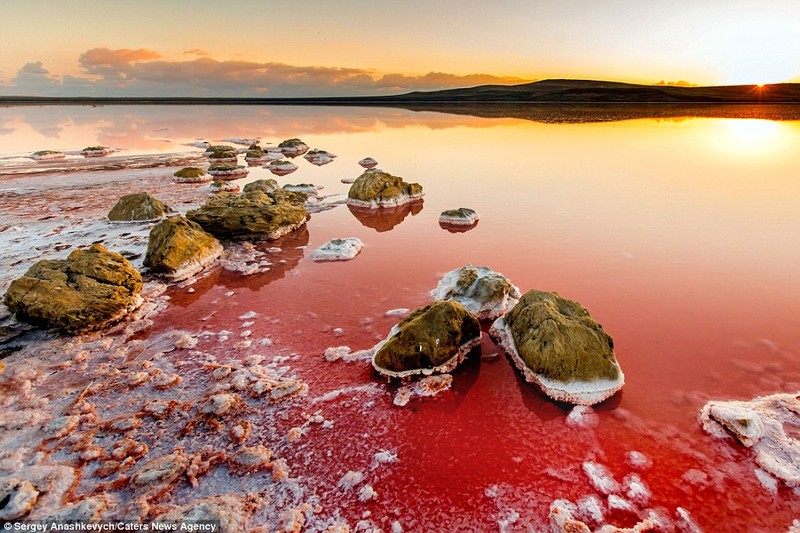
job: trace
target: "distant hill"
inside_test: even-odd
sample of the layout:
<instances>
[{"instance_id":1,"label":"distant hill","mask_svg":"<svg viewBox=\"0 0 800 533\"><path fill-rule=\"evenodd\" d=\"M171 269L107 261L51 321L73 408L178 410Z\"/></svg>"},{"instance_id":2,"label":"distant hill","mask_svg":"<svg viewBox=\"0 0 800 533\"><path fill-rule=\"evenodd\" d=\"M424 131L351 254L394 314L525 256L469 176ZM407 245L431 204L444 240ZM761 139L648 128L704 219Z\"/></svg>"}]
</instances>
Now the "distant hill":
<instances>
[{"instance_id":1,"label":"distant hill","mask_svg":"<svg viewBox=\"0 0 800 533\"><path fill-rule=\"evenodd\" d=\"M425 92L414 92L385 98L389 100L407 102L491 102L514 103L537 102L580 103L772 103L800 103L800 84L792 83L772 84L761 87L752 85L692 87L657 85L642 85L612 82L585 80L553 79L511 86L493 85Z\"/></svg>"},{"instance_id":2,"label":"distant hill","mask_svg":"<svg viewBox=\"0 0 800 533\"><path fill-rule=\"evenodd\" d=\"M693 87L658 85L641 85L615 82L584 80L555 79L510 86L502 85L491 85L425 92L420 91L397 95L381 96L313 97L307 98L195 97L50 97L0 96L0 105L59 104L99 104L103 105L126 104L165 104L289 105L425 105L491 103L517 104L534 103L562 103L566 104L605 103L721 103L776 104L781 103L800 104L800 84L794 83L771 84L762 86L750 85Z\"/></svg>"}]
</instances>

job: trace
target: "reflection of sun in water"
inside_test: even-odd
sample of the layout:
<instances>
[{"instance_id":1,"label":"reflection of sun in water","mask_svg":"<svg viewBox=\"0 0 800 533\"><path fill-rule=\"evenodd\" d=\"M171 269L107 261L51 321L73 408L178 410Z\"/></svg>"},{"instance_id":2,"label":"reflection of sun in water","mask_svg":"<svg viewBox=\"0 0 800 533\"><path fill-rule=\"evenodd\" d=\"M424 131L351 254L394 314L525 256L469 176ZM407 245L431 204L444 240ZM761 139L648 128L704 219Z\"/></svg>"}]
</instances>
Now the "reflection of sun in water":
<instances>
[{"instance_id":1,"label":"reflection of sun in water","mask_svg":"<svg viewBox=\"0 0 800 533\"><path fill-rule=\"evenodd\" d=\"M723 124L722 133L718 138L721 144L726 150L741 155L759 155L779 150L785 143L788 132L784 125L776 121L756 119L724 119L719 121Z\"/></svg>"}]
</instances>

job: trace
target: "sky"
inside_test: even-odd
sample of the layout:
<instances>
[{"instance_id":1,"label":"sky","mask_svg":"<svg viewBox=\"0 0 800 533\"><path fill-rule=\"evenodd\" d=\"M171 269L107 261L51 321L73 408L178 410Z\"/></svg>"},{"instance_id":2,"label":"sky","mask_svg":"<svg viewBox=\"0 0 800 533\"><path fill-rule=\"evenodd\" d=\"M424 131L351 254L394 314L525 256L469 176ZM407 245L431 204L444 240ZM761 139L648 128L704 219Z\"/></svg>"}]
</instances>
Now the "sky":
<instances>
[{"instance_id":1,"label":"sky","mask_svg":"<svg viewBox=\"0 0 800 533\"><path fill-rule=\"evenodd\" d=\"M519 0L407 1L359 0L231 0L209 3L193 0L0 0L0 95L79 96L253 96L268 97L390 94L495 83L512 84L551 78L599 79L649 84L661 82L704 85L757 84L800 80L800 1L687 0Z\"/></svg>"}]
</instances>

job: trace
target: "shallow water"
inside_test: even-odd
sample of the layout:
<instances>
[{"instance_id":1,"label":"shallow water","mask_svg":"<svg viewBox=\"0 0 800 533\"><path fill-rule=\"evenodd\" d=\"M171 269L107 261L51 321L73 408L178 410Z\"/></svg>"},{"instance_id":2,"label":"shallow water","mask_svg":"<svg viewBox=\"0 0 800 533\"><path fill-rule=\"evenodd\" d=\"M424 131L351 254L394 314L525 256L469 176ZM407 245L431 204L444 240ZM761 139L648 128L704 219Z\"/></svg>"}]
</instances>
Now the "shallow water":
<instances>
[{"instance_id":1,"label":"shallow water","mask_svg":"<svg viewBox=\"0 0 800 533\"><path fill-rule=\"evenodd\" d=\"M732 440L721 441L702 432L696 416L707 399L746 399L769 393L800 391L800 219L800 122L720 118L644 119L597 123L548 124L514 118L486 118L392 109L264 107L24 107L0 109L0 145L10 165L19 163L17 156L41 149L78 149L95 143L118 147L121 155L198 151L189 141L261 136L265 144L296 136L339 157L332 163L318 168L298 159L299 170L278 183L315 183L334 201L348 190L339 180L359 175L358 159L372 155L382 169L424 185L424 204L368 217L343 205L311 215L307 230L281 240L272 271L245 277L218 268L190 287L169 288L170 304L141 335L146 339L175 328L190 332L240 330L244 312L256 311L251 337L272 339L271 352L292 355L291 368L309 387L309 396L276 420L272 409L252 418L258 424L284 432L297 425L298 413L320 409L335 425L332 431L311 431L281 453L320 501L325 516L339 516L352 525L365 518L388 531L396 520L407 530L544 530L551 501L597 494L582 468L586 460L606 465L620 482L634 470L624 459L634 449L652 459L653 467L639 472L653 495L639 510L659 509L676 523L682 506L705 531L785 531L800 512L800 495L780 483L776 494L758 483L752 454ZM520 378L502 352L485 334L481 353L455 372L452 390L431 399L413 399L405 409L392 406L394 387L384 385L365 362L326 362L321 355L328 346L372 347L398 320L383 314L394 308L414 308L429 302L428 292L445 272L468 263L490 266L523 290L550 290L582 303L615 339L616 355L627 379L623 392L595 407L600 423L594 428L571 428L565 422L570 406L553 403ZM354 236L365 242L361 254L347 263L313 263L305 253L332 238ZM461 206L477 210L481 221L470 231L453 233L438 226L439 212ZM379 497L364 504L336 485L349 470L362 472ZM398 461L370 469L374 454L383 449L397 454ZM238 360L257 350L220 346L224 357ZM637 521L631 514L608 513L608 523L630 526ZM271 174L257 167L244 182ZM328 400L326 393L362 386Z\"/></svg>"}]
</instances>

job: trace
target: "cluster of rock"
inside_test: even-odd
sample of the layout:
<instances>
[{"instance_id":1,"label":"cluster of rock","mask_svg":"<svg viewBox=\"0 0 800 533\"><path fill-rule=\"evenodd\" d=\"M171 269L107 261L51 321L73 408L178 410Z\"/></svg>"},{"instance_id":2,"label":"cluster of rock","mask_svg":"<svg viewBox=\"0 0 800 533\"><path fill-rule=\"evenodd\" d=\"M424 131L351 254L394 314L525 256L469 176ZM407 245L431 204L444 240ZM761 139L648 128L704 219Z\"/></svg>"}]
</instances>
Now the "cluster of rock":
<instances>
[{"instance_id":1,"label":"cluster of rock","mask_svg":"<svg viewBox=\"0 0 800 533\"><path fill-rule=\"evenodd\" d=\"M29 156L31 159L39 161L44 160L62 159L66 156L63 152L54 150L41 150L33 153Z\"/></svg>"},{"instance_id":2,"label":"cluster of rock","mask_svg":"<svg viewBox=\"0 0 800 533\"><path fill-rule=\"evenodd\" d=\"M151 222L160 220L174 212L171 208L156 198L145 192L123 195L107 215L108 220L112 222Z\"/></svg>"},{"instance_id":3,"label":"cluster of rock","mask_svg":"<svg viewBox=\"0 0 800 533\"><path fill-rule=\"evenodd\" d=\"M407 183L402 178L377 169L365 171L355 180L349 189L347 203L352 206L373 209L377 208L402 206L407 203L421 200L424 195L421 184L415 183Z\"/></svg>"},{"instance_id":4,"label":"cluster of rock","mask_svg":"<svg viewBox=\"0 0 800 533\"><path fill-rule=\"evenodd\" d=\"M264 151L258 144L252 144L248 149L245 155L245 161L250 165L259 165L267 162L268 160Z\"/></svg>"},{"instance_id":5,"label":"cluster of rock","mask_svg":"<svg viewBox=\"0 0 800 533\"><path fill-rule=\"evenodd\" d=\"M207 154L208 158L211 163L228 163L235 164L238 159L238 155L235 150L231 149L232 150L218 150Z\"/></svg>"},{"instance_id":6,"label":"cluster of rock","mask_svg":"<svg viewBox=\"0 0 800 533\"><path fill-rule=\"evenodd\" d=\"M614 355L612 339L581 305L550 292L532 290L524 295L502 275L487 268L468 265L445 275L431 294L437 300L434 304L418 309L392 329L387 338L373 348L373 366L382 375L392 378L402 378L419 374L427 374L451 372L480 341L480 320L494 321L488 332L507 353L526 380L535 384L551 399L581 405L591 405L605 400L622 388L624 377Z\"/></svg>"}]
</instances>

